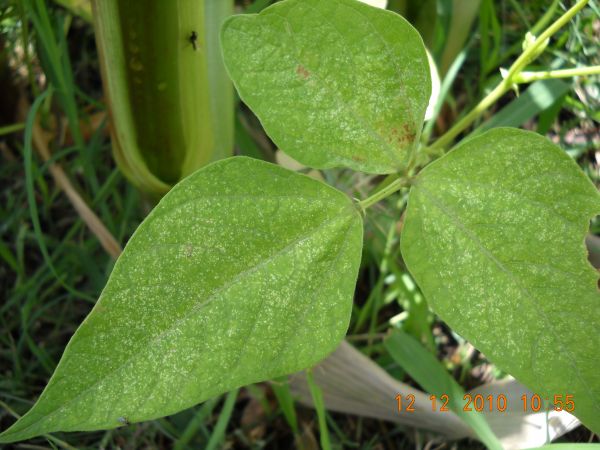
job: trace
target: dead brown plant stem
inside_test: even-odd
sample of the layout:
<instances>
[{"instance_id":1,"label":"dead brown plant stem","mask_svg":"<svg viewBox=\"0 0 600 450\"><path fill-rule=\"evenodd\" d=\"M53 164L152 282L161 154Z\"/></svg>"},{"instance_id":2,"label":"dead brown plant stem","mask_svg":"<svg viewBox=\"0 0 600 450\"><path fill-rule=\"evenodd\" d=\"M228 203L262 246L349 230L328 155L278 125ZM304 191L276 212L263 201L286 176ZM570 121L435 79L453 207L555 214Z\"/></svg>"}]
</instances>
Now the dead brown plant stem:
<instances>
[{"instance_id":1,"label":"dead brown plant stem","mask_svg":"<svg viewBox=\"0 0 600 450\"><path fill-rule=\"evenodd\" d=\"M71 182L69 178L61 166L51 161L49 164L49 171L53 177L57 185L65 194L82 220L99 241L104 250L115 260L122 252L122 248L116 239L110 232L101 220L86 203ZM43 130L37 117L33 126L33 145L36 151L44 162L49 162L51 157L51 152L48 144L51 138L51 134ZM29 105L24 105L23 111L29 110Z\"/></svg>"}]
</instances>

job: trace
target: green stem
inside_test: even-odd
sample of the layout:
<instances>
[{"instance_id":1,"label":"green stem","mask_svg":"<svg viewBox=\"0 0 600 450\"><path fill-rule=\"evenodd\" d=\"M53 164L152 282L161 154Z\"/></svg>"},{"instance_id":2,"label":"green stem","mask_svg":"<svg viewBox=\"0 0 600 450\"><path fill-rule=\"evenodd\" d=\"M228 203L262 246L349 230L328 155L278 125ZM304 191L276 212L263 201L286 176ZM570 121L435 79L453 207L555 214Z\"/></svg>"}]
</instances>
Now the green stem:
<instances>
[{"instance_id":1,"label":"green stem","mask_svg":"<svg viewBox=\"0 0 600 450\"><path fill-rule=\"evenodd\" d=\"M562 78L600 74L600 65L585 67L567 69L546 71L526 72L521 72L515 75L512 79L515 84L529 83L540 80Z\"/></svg>"},{"instance_id":2,"label":"green stem","mask_svg":"<svg viewBox=\"0 0 600 450\"><path fill-rule=\"evenodd\" d=\"M322 450L331 450L331 445L329 436L329 432L327 427L326 412L322 391L313 379L312 369L308 369L306 372L307 381L317 415L319 426L320 441Z\"/></svg>"},{"instance_id":3,"label":"green stem","mask_svg":"<svg viewBox=\"0 0 600 450\"><path fill-rule=\"evenodd\" d=\"M587 4L589 0L579 0L573 7L568 10L535 39L535 41L528 46L517 60L513 64L509 70L506 77L507 79L511 79L515 74L521 72L524 67L531 62L532 57L539 55L539 50L545 46L547 40L566 24Z\"/></svg>"},{"instance_id":4,"label":"green stem","mask_svg":"<svg viewBox=\"0 0 600 450\"><path fill-rule=\"evenodd\" d=\"M432 150L445 147L453 141L456 136L457 136L469 126L486 110L508 91L510 90L511 84L507 79L505 79L499 84L466 115L461 119L443 135L435 141L432 145L428 147L426 151L431 152Z\"/></svg>"},{"instance_id":5,"label":"green stem","mask_svg":"<svg viewBox=\"0 0 600 450\"><path fill-rule=\"evenodd\" d=\"M543 15L531 29L531 33L535 35L545 28L545 26L549 23L556 12L557 8L559 5L559 0L553 0L553 2Z\"/></svg>"},{"instance_id":6,"label":"green stem","mask_svg":"<svg viewBox=\"0 0 600 450\"><path fill-rule=\"evenodd\" d=\"M499 99L503 95L510 90L516 82L515 78L521 73L522 69L540 54L546 44L547 40L562 27L578 12L587 4L589 0L579 0L574 6L567 11L558 19L553 23L533 42L528 45L516 61L512 64L503 80L471 111L461 119L434 143L425 150L430 153L433 150L446 147L463 131L471 125L482 113Z\"/></svg>"},{"instance_id":7,"label":"green stem","mask_svg":"<svg viewBox=\"0 0 600 450\"><path fill-rule=\"evenodd\" d=\"M400 178L389 184L389 185L378 191L369 197L363 200L358 202L361 208L364 210L383 199L387 197L410 184L410 180L406 178Z\"/></svg>"},{"instance_id":8,"label":"green stem","mask_svg":"<svg viewBox=\"0 0 600 450\"><path fill-rule=\"evenodd\" d=\"M23 123L15 123L17 124L8 125L0 127L0 136L6 135L9 134L23 130L25 128L25 124Z\"/></svg>"},{"instance_id":9,"label":"green stem","mask_svg":"<svg viewBox=\"0 0 600 450\"><path fill-rule=\"evenodd\" d=\"M205 448L207 450L214 450L218 448L222 448L222 444L225 436L225 432L235 406L236 401L239 389L232 390L227 395L218 419L210 438Z\"/></svg>"}]
</instances>

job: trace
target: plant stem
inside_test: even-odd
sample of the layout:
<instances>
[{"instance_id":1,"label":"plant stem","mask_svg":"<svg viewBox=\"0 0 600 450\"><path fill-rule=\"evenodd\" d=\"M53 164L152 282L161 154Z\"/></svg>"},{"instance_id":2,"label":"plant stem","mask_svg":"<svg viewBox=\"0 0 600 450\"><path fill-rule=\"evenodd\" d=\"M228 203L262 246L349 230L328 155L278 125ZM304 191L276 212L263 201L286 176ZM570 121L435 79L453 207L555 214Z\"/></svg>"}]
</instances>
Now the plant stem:
<instances>
[{"instance_id":1,"label":"plant stem","mask_svg":"<svg viewBox=\"0 0 600 450\"><path fill-rule=\"evenodd\" d=\"M451 143L454 139L458 135L472 124L480 115L503 95L510 90L516 82L517 75L521 73L522 69L540 54L546 44L546 41L562 27L578 12L587 4L589 0L579 0L573 7L568 10L558 19L553 23L533 42L528 45L516 61L512 64L503 80L487 95L482 99L478 105L432 144L426 150L427 152L444 147Z\"/></svg>"},{"instance_id":2,"label":"plant stem","mask_svg":"<svg viewBox=\"0 0 600 450\"><path fill-rule=\"evenodd\" d=\"M236 401L239 389L234 390L229 392L226 397L218 419L210 438L205 448L207 450L214 450L221 447L224 439L226 429L231 417Z\"/></svg>"},{"instance_id":3,"label":"plant stem","mask_svg":"<svg viewBox=\"0 0 600 450\"><path fill-rule=\"evenodd\" d=\"M527 72L527 71L516 74L512 79L513 82L519 84L526 83L530 83L534 81L549 79L564 78L600 74L600 65L595 66L556 70L546 71Z\"/></svg>"},{"instance_id":4,"label":"plant stem","mask_svg":"<svg viewBox=\"0 0 600 450\"><path fill-rule=\"evenodd\" d=\"M435 141L432 145L427 148L428 153L432 150L444 147L451 143L457 135L458 135L470 125L486 110L508 91L511 89L511 83L506 79L504 79L466 115L461 119L443 135Z\"/></svg>"},{"instance_id":5,"label":"plant stem","mask_svg":"<svg viewBox=\"0 0 600 450\"><path fill-rule=\"evenodd\" d=\"M0 127L0 136L6 135L9 134L23 130L25 128L25 124L23 123L15 123L17 124L8 125Z\"/></svg>"},{"instance_id":6,"label":"plant stem","mask_svg":"<svg viewBox=\"0 0 600 450\"><path fill-rule=\"evenodd\" d=\"M551 20L554 15L559 4L559 0L553 0L553 2L549 8L548 8L544 14L536 23L531 29L531 33L535 35L545 28L546 24L548 24Z\"/></svg>"},{"instance_id":7,"label":"plant stem","mask_svg":"<svg viewBox=\"0 0 600 450\"><path fill-rule=\"evenodd\" d=\"M315 383L311 369L306 370L306 377L309 388L318 419L321 448L323 450L331 450L331 445L327 426L326 411L322 392L318 385Z\"/></svg>"},{"instance_id":8,"label":"plant stem","mask_svg":"<svg viewBox=\"0 0 600 450\"><path fill-rule=\"evenodd\" d=\"M538 55L538 51L546 45L546 40L556 33L557 31L569 22L571 18L575 15L587 4L589 0L579 0L573 7L568 10L535 39L535 41L525 49L521 55L513 64L509 70L506 77L507 79L511 79L515 74L520 72L525 66L531 62L532 58Z\"/></svg>"},{"instance_id":9,"label":"plant stem","mask_svg":"<svg viewBox=\"0 0 600 450\"><path fill-rule=\"evenodd\" d=\"M358 202L361 208L364 210L374 204L396 192L402 188L407 186L410 184L410 180L406 178L399 178L391 183L389 185L378 191L369 197L363 200Z\"/></svg>"}]
</instances>

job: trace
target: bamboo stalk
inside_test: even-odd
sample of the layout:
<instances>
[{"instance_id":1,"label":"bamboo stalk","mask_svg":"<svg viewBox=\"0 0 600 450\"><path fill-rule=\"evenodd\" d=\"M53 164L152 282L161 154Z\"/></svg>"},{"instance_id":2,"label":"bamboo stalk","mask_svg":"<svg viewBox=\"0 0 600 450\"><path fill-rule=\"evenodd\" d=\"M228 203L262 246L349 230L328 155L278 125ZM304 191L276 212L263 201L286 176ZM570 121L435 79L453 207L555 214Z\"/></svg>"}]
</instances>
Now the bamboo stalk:
<instances>
[{"instance_id":1,"label":"bamboo stalk","mask_svg":"<svg viewBox=\"0 0 600 450\"><path fill-rule=\"evenodd\" d=\"M94 0L92 4L96 39L111 123L113 151L118 164L129 180L145 192L158 196L163 195L178 181L212 160L231 155L233 148L233 99L232 88L222 67L218 42L218 28L223 19L233 11L232 0L179 0L166 2L161 0Z\"/></svg>"}]
</instances>

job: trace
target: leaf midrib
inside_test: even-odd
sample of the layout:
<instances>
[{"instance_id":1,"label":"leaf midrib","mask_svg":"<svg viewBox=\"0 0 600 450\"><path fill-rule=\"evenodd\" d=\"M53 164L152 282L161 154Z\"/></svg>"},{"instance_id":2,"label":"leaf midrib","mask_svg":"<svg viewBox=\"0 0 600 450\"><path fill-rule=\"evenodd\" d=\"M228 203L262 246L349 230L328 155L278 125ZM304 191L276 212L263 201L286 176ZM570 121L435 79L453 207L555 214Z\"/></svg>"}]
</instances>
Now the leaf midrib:
<instances>
[{"instance_id":1,"label":"leaf midrib","mask_svg":"<svg viewBox=\"0 0 600 450\"><path fill-rule=\"evenodd\" d=\"M193 315L198 313L205 306L211 303L219 293L229 288L247 276L255 272L296 246L300 243L311 238L324 228L338 220L352 220L353 210L347 210L354 207L348 203L345 208L339 208L336 215L329 219L322 222L318 227L314 228L307 233L291 242L273 254L263 260L254 266L238 274L216 289L209 295L204 303L192 307L190 312L185 314L175 321L161 333L148 339L144 345L139 348L145 347L154 342L162 339L175 329L178 324L186 320ZM6 434L2 433L2 437L6 437L12 434L22 434L29 429L59 412L77 400L98 385L113 376L135 360L140 356L139 352L134 352L130 358L128 358L120 365L112 371L81 391L75 396L56 408L25 427ZM35 405L23 418L35 412ZM38 400L37 404L43 400L45 390ZM70 345L70 341L64 353L66 354ZM45 430L45 432L50 432L54 430ZM61 363L54 372L57 372ZM13 426L18 424L17 421Z\"/></svg>"},{"instance_id":2,"label":"leaf midrib","mask_svg":"<svg viewBox=\"0 0 600 450\"><path fill-rule=\"evenodd\" d=\"M519 277L512 273L491 251L486 248L476 235L467 228L465 226L456 215L452 209L444 207L439 198L432 193L422 182L414 185L415 190L421 190L426 198L430 200L432 205L438 209L452 221L460 231L476 245L484 255L498 267L502 271L508 275L525 295L523 296L531 302L530 298L538 298L523 285ZM571 357L570 353L566 351L561 340L557 338L554 334L550 333L551 338L558 344L562 354L566 357L580 382L589 394L595 392L590 387L585 378L583 378L578 366ZM545 309L541 308L533 308L538 311L548 329L552 329L552 322L546 314ZM594 405L595 409L600 411L600 403L590 402Z\"/></svg>"},{"instance_id":3,"label":"leaf midrib","mask_svg":"<svg viewBox=\"0 0 600 450\"><path fill-rule=\"evenodd\" d=\"M345 243L347 237L352 228L352 222L350 221L348 226L344 233L343 243L340 248L333 262L329 265L329 269L324 271L321 275L323 279L329 278L334 271L332 270L337 264L341 255L346 248ZM296 329L301 327L307 315L304 313L308 307L315 303L320 287L316 282L317 286L311 299L305 306L303 310L297 313L296 318L300 314L302 314L300 322L297 324ZM250 340L249 338L244 340L243 344L235 361L231 364L230 369L231 370L238 365ZM286 350L293 339L283 339L283 345L278 354L283 356L287 350ZM258 314L256 314L249 335L253 333L256 327L258 320ZM261 306L257 309L260 311L264 302L265 298L261 299ZM236 372L232 372L232 378L235 373ZM293 333L294 329L290 331Z\"/></svg>"}]
</instances>

